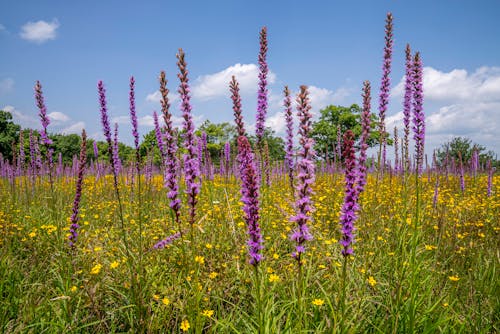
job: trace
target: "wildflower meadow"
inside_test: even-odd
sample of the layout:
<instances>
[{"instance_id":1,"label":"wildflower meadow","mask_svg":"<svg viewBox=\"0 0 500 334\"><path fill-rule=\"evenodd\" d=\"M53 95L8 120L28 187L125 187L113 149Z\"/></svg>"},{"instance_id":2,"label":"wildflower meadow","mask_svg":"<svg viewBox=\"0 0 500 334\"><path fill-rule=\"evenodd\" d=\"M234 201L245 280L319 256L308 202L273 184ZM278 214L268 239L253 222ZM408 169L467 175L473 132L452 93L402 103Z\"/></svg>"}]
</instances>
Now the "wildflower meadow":
<instances>
[{"instance_id":1,"label":"wildflower meadow","mask_svg":"<svg viewBox=\"0 0 500 334\"><path fill-rule=\"evenodd\" d=\"M42 124L39 131L17 141L12 159L0 158L0 330L4 333L460 333L500 333L500 179L491 162L474 155L470 160L447 159L439 164L435 156L425 154L425 114L422 63L426 57L406 46L406 77L403 110L404 120L391 140L384 122L389 99L393 40L393 16L387 14L380 92L368 81L359 84L359 95L363 101L358 134L353 130L339 132L338 146L332 146L333 159L317 154L312 136L313 119L308 87L283 87L282 108L287 130L284 140L285 159L271 159L264 132L268 105L268 30L260 30L258 56L259 71L256 118L244 120L237 76L227 83L227 97L231 102L235 135L223 145L216 162L209 154L206 133L197 134L193 120L188 65L189 53L181 49L177 52L177 78L172 70L159 72L160 111L155 114L155 147L143 155L135 104L135 79L129 78L130 121L133 138L133 159L126 161L120 157L119 129L110 122L106 82L96 82L95 121L100 121L106 145L103 153L84 131L79 135L80 151L69 164L58 158L51 138L43 82L34 81L34 100ZM369 150L370 133L380 134L372 154ZM182 115L172 115L170 105L179 102ZM182 117L182 128L173 127L173 117ZM395 150L393 160L387 151Z\"/></svg>"}]
</instances>

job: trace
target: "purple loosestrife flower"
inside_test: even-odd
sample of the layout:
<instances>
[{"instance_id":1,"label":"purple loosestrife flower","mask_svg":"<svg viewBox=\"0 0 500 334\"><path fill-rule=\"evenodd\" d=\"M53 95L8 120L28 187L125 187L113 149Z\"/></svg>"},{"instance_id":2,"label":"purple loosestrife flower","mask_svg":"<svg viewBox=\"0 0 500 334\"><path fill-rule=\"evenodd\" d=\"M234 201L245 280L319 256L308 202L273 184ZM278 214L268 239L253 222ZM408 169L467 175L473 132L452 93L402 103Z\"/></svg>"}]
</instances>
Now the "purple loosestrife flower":
<instances>
[{"instance_id":1,"label":"purple loosestrife flower","mask_svg":"<svg viewBox=\"0 0 500 334\"><path fill-rule=\"evenodd\" d=\"M354 136L351 130L347 130L344 136L344 150L345 172L345 194L340 221L342 236L340 243L343 247L342 251L342 255L346 257L353 254L352 244L354 240L354 223L356 219L356 213L358 209L357 201L356 180L356 160L354 146Z\"/></svg>"},{"instance_id":2,"label":"purple loosestrife flower","mask_svg":"<svg viewBox=\"0 0 500 334\"><path fill-rule=\"evenodd\" d=\"M227 141L224 146L224 170L226 177L228 176L230 171L231 153L231 148L230 143L231 142Z\"/></svg>"},{"instance_id":3,"label":"purple loosestrife flower","mask_svg":"<svg viewBox=\"0 0 500 334\"><path fill-rule=\"evenodd\" d=\"M129 97L130 109L130 113L132 128L132 132L134 139L134 146L137 152L139 149L139 139L138 124L135 106L135 91L134 93L135 85L135 80L133 76L130 79L130 88Z\"/></svg>"},{"instance_id":4,"label":"purple loosestrife flower","mask_svg":"<svg viewBox=\"0 0 500 334\"><path fill-rule=\"evenodd\" d=\"M395 158L394 171L397 173L399 170L399 139L397 127L395 125L394 130L394 148Z\"/></svg>"},{"instance_id":5,"label":"purple loosestrife flower","mask_svg":"<svg viewBox=\"0 0 500 334\"><path fill-rule=\"evenodd\" d=\"M462 194L464 193L465 189L464 172L462 157L460 150L458 153L459 161L459 171L460 187Z\"/></svg>"},{"instance_id":6,"label":"purple loosestrife flower","mask_svg":"<svg viewBox=\"0 0 500 334\"><path fill-rule=\"evenodd\" d=\"M114 185L116 189L118 186L118 178L116 163L114 158L113 139L112 141L111 130L109 120L107 112L106 100L105 91L104 85L102 81L98 81L98 90L100 107L101 117L101 121L103 128L104 135L106 139L109 159L113 173L114 179Z\"/></svg>"},{"instance_id":7,"label":"purple loosestrife flower","mask_svg":"<svg viewBox=\"0 0 500 334\"><path fill-rule=\"evenodd\" d=\"M185 54L182 49L179 49L179 53L176 55L178 60L177 64L179 69L178 77L180 81L180 85L178 90L181 100L181 109L184 119L183 123L184 135L184 144L188 153L184 157L186 192L188 195L188 203L190 210L190 224L193 225L195 220L196 213L197 195L200 190L200 185L197 181L199 174L199 169L196 148L194 140L194 125L192 120L190 100L190 91L188 83L188 76L187 65L185 59Z\"/></svg>"},{"instance_id":8,"label":"purple loosestrife flower","mask_svg":"<svg viewBox=\"0 0 500 334\"><path fill-rule=\"evenodd\" d=\"M113 153L112 156L113 157L115 170L116 175L120 174L121 168L121 161L119 157L119 150L118 131L118 123L115 123L114 128Z\"/></svg>"},{"instance_id":9,"label":"purple loosestrife flower","mask_svg":"<svg viewBox=\"0 0 500 334\"><path fill-rule=\"evenodd\" d=\"M259 186L253 154L248 139L244 136L240 136L238 139L238 149L241 160L242 172L240 176L242 181L241 192L242 197L241 199L244 204L243 210L245 214L245 221L247 226L249 238L248 243L247 241L251 265L257 266L263 257L261 253L263 240L258 222L259 220Z\"/></svg>"},{"instance_id":10,"label":"purple loosestrife flower","mask_svg":"<svg viewBox=\"0 0 500 334\"><path fill-rule=\"evenodd\" d=\"M47 110L45 105L42 91L42 87L39 81L37 81L35 87L35 95L37 106L39 110L39 114L41 121L42 129L40 133L41 137L42 144L47 146L53 143L48 137L47 132L47 128L50 123L50 119L47 115Z\"/></svg>"},{"instance_id":11,"label":"purple loosestrife flower","mask_svg":"<svg viewBox=\"0 0 500 334\"><path fill-rule=\"evenodd\" d=\"M177 145L170 113L169 109L170 107L168 95L169 91L167 87L166 73L161 70L159 79L160 83L160 86L162 113L165 124L165 129L166 129L164 137L165 143L165 162L166 166L165 171L165 179L166 185L169 191L167 196L170 200L170 208L174 211L176 222L180 224L180 214L181 202L178 196L177 160L176 154L177 152Z\"/></svg>"},{"instance_id":12,"label":"purple loosestrife flower","mask_svg":"<svg viewBox=\"0 0 500 334\"><path fill-rule=\"evenodd\" d=\"M19 135L19 153L18 157L19 161L18 165L20 174L24 173L25 163L26 155L25 157L24 142L24 132L21 128L20 130Z\"/></svg>"},{"instance_id":13,"label":"purple loosestrife flower","mask_svg":"<svg viewBox=\"0 0 500 334\"><path fill-rule=\"evenodd\" d=\"M292 111L290 90L289 90L288 86L285 86L284 93L284 100L283 104L285 108L286 133L285 160L286 167L289 177L289 181L293 193L294 187L294 163L293 156L294 158L293 143L293 116Z\"/></svg>"},{"instance_id":14,"label":"purple loosestrife flower","mask_svg":"<svg viewBox=\"0 0 500 334\"><path fill-rule=\"evenodd\" d=\"M310 214L312 210L312 202L310 197L312 193L312 187L315 177L315 168L314 163L315 153L313 149L314 142L310 135L312 122L311 119L309 94L306 86L301 86L297 101L298 116L300 121L299 128L300 141L301 149L298 156L302 157L298 163L298 168L299 172L296 192L298 197L295 204L296 215L291 218L291 221L296 222L297 226L290 236L291 240L296 242L295 252L291 254L298 262L299 266L302 265L301 254L305 252L304 242L313 239L309 231L307 224L311 219Z\"/></svg>"},{"instance_id":15,"label":"purple loosestrife flower","mask_svg":"<svg viewBox=\"0 0 500 334\"><path fill-rule=\"evenodd\" d=\"M411 45L407 44L405 53L405 57L406 61L405 64L406 71L405 78L405 88L403 108L404 138L404 164L403 164L406 172L409 167L409 142L410 128L411 110L413 94L413 64L410 46Z\"/></svg>"},{"instance_id":16,"label":"purple loosestrife flower","mask_svg":"<svg viewBox=\"0 0 500 334\"><path fill-rule=\"evenodd\" d=\"M177 232L177 233L171 235L155 244L153 247L155 249L161 249L165 248L169 245L173 243L175 240L180 238L181 236L181 232Z\"/></svg>"},{"instance_id":17,"label":"purple loosestrife flower","mask_svg":"<svg viewBox=\"0 0 500 334\"><path fill-rule=\"evenodd\" d=\"M366 176L367 172L366 161L367 157L368 141L371 127L370 126L371 120L370 116L371 102L371 87L369 81L365 81L363 85L363 90L362 94L363 102L363 108L361 118L362 127L362 131L360 147L360 151L358 163L357 182L357 198L360 194L363 191L366 184Z\"/></svg>"},{"instance_id":18,"label":"purple loosestrife flower","mask_svg":"<svg viewBox=\"0 0 500 334\"><path fill-rule=\"evenodd\" d=\"M159 123L158 116L155 110L153 113L153 118L155 131L155 135L157 142L158 147L162 158L162 163L165 163L166 159L166 151L164 146L164 142L163 135L160 128Z\"/></svg>"},{"instance_id":19,"label":"purple loosestrife flower","mask_svg":"<svg viewBox=\"0 0 500 334\"><path fill-rule=\"evenodd\" d=\"M265 122L267 111L267 96L268 92L267 87L267 82L268 66L266 60L267 52L268 48L267 41L267 28L263 27L260 33L260 50L258 58L259 68L259 72L258 79L259 77L257 104L256 127L257 146L261 149L262 140L264 133Z\"/></svg>"},{"instance_id":20,"label":"purple loosestrife flower","mask_svg":"<svg viewBox=\"0 0 500 334\"><path fill-rule=\"evenodd\" d=\"M97 161L98 157L99 150L98 149L97 142L95 141L93 141L93 149L94 157Z\"/></svg>"},{"instance_id":21,"label":"purple loosestrife flower","mask_svg":"<svg viewBox=\"0 0 500 334\"><path fill-rule=\"evenodd\" d=\"M233 109L234 115L237 131L238 137L245 136L245 131L242 113L241 98L239 92L239 85L234 75L232 78L229 85L231 93L231 98L233 102Z\"/></svg>"},{"instance_id":22,"label":"purple loosestrife flower","mask_svg":"<svg viewBox=\"0 0 500 334\"><path fill-rule=\"evenodd\" d=\"M488 160L487 165L488 173L487 192L487 197L491 197L492 191L492 183L494 168L492 168L491 164L491 160Z\"/></svg>"},{"instance_id":23,"label":"purple loosestrife flower","mask_svg":"<svg viewBox=\"0 0 500 334\"><path fill-rule=\"evenodd\" d=\"M383 70L379 100L379 117L380 121L379 125L381 152L382 164L382 168L385 168L386 154L386 139L385 116L388 107L390 87L390 80L389 76L391 71L393 40L393 17L391 13L387 13L385 32L386 32L385 39Z\"/></svg>"},{"instance_id":24,"label":"purple loosestrife flower","mask_svg":"<svg viewBox=\"0 0 500 334\"><path fill-rule=\"evenodd\" d=\"M423 77L422 64L419 52L417 52L414 57L412 74L413 80L413 129L416 148L416 170L419 176L422 172L425 137L425 117L423 109Z\"/></svg>"},{"instance_id":25,"label":"purple loosestrife flower","mask_svg":"<svg viewBox=\"0 0 500 334\"><path fill-rule=\"evenodd\" d=\"M79 226L78 222L79 218L78 216L81 197L82 192L83 178L85 170L86 164L86 133L84 129L82 132L82 142L80 152L80 157L78 167L78 174L77 178L75 196L73 204L70 229L69 242L69 246L73 248L74 247L78 237L78 232Z\"/></svg>"}]
</instances>

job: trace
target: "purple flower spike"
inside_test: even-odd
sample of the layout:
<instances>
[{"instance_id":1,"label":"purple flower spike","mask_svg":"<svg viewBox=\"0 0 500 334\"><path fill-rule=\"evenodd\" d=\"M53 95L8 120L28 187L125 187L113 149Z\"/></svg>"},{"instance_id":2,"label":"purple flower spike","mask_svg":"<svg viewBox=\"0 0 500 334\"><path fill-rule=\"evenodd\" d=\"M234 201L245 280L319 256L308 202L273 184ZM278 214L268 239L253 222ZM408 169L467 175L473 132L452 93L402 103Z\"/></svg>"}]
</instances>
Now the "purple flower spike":
<instances>
[{"instance_id":1,"label":"purple flower spike","mask_svg":"<svg viewBox=\"0 0 500 334\"><path fill-rule=\"evenodd\" d=\"M390 87L390 80L389 76L391 71L393 40L393 17L391 13L387 13L385 32L386 32L385 39L383 70L379 100L379 117L380 119L379 130L381 137L382 161L381 165L384 169L386 160L386 140L385 135L386 131L385 124L385 115L388 107Z\"/></svg>"},{"instance_id":2,"label":"purple flower spike","mask_svg":"<svg viewBox=\"0 0 500 334\"><path fill-rule=\"evenodd\" d=\"M78 174L76 186L75 196L73 204L72 215L70 220L71 222L69 240L69 246L74 248L78 237L78 231L79 227L80 227L78 223L79 217L78 218L80 200L81 200L82 189L83 179L84 174L86 165L86 133L84 129L82 132L82 141L80 153L80 158L78 168Z\"/></svg>"},{"instance_id":3,"label":"purple flower spike","mask_svg":"<svg viewBox=\"0 0 500 334\"><path fill-rule=\"evenodd\" d=\"M245 131L242 113L241 98L239 92L239 85L234 75L232 78L229 85L231 93L231 98L233 102L233 109L234 115L237 131L238 136L245 136Z\"/></svg>"},{"instance_id":4,"label":"purple flower spike","mask_svg":"<svg viewBox=\"0 0 500 334\"><path fill-rule=\"evenodd\" d=\"M42 144L47 146L53 143L48 137L47 132L47 128L50 123L50 120L47 115L47 110L45 105L42 91L42 87L39 81L37 81L35 87L35 96L37 104L39 110L39 114L41 121L42 129L40 133L41 137Z\"/></svg>"},{"instance_id":5,"label":"purple flower spike","mask_svg":"<svg viewBox=\"0 0 500 334\"><path fill-rule=\"evenodd\" d=\"M267 43L267 28L263 27L260 33L260 50L258 58L259 68L259 84L257 102L256 130L257 143L258 147L261 147L262 138L264 133L265 122L267 111L267 96L268 92L267 87L267 82L268 66L266 60L267 52L268 48Z\"/></svg>"},{"instance_id":6,"label":"purple flower spike","mask_svg":"<svg viewBox=\"0 0 500 334\"><path fill-rule=\"evenodd\" d=\"M413 73L413 129L416 148L416 170L419 175L421 175L422 171L425 137L425 117L423 109L423 75L422 64L419 52L417 52L414 58L412 75Z\"/></svg>"},{"instance_id":7,"label":"purple flower spike","mask_svg":"<svg viewBox=\"0 0 500 334\"><path fill-rule=\"evenodd\" d=\"M294 163L293 159L294 155L293 146L293 120L292 109L291 102L292 104L290 93L288 86L285 86L284 93L284 100L283 104L285 108L286 133L285 162L289 177L289 180L292 192L294 188Z\"/></svg>"},{"instance_id":8,"label":"purple flower spike","mask_svg":"<svg viewBox=\"0 0 500 334\"><path fill-rule=\"evenodd\" d=\"M245 214L245 221L247 226L249 238L247 243L250 259L250 264L256 266L263 258L261 251L263 248L263 241L260 228L258 223L259 219L259 184L255 166L253 153L247 138L241 135L238 139L238 147L239 155L241 158L240 165L242 172L240 176L242 181L241 193L242 197L241 199L244 204L243 210Z\"/></svg>"},{"instance_id":9,"label":"purple flower spike","mask_svg":"<svg viewBox=\"0 0 500 334\"><path fill-rule=\"evenodd\" d=\"M354 146L354 135L351 130L347 130L344 135L344 150L345 172L345 192L344 203L342 207L342 213L340 221L342 236L340 243L343 246L342 255L347 256L353 254L352 244L354 240L354 223L356 219L356 213L358 209L357 198L358 195L356 189L356 160Z\"/></svg>"},{"instance_id":10,"label":"purple flower spike","mask_svg":"<svg viewBox=\"0 0 500 334\"><path fill-rule=\"evenodd\" d=\"M181 233L179 232L176 233L171 235L155 244L153 247L155 249L161 249L165 248L169 245L173 243L175 240L180 238L181 237Z\"/></svg>"},{"instance_id":11,"label":"purple flower spike","mask_svg":"<svg viewBox=\"0 0 500 334\"><path fill-rule=\"evenodd\" d=\"M188 83L188 76L187 65L185 59L185 54L182 49L179 49L179 53L176 55L178 60L177 64L179 69L178 77L180 81L180 85L178 90L181 100L181 108L184 120L183 122L184 136L184 144L188 152L184 157L186 192L188 195L188 204L190 208L190 224L193 225L195 220L196 213L197 195L200 190L200 185L197 179L199 176L199 170L197 154L197 150L194 138L194 124L192 120L190 100L190 91Z\"/></svg>"},{"instance_id":12,"label":"purple flower spike","mask_svg":"<svg viewBox=\"0 0 500 334\"><path fill-rule=\"evenodd\" d=\"M161 71L159 80L160 82L160 86L162 113L166 129L164 137L165 145L166 146L164 154L166 167L165 170L165 181L167 189L169 189L167 196L170 200L170 206L174 212L176 221L179 225L180 221L180 214L181 202L178 196L177 160L176 154L177 150L176 136L174 134L174 130L171 118L171 114L169 110L170 106L169 102L166 75L164 71Z\"/></svg>"},{"instance_id":13,"label":"purple flower spike","mask_svg":"<svg viewBox=\"0 0 500 334\"><path fill-rule=\"evenodd\" d=\"M113 173L114 177L114 185L116 189L118 186L118 180L117 167L114 158L113 139L112 141L111 130L107 110L105 91L104 85L102 81L98 81L98 89L100 108L102 125L105 138L108 145L108 153L109 159Z\"/></svg>"},{"instance_id":14,"label":"purple flower spike","mask_svg":"<svg viewBox=\"0 0 500 334\"><path fill-rule=\"evenodd\" d=\"M405 53L405 57L406 61L405 88L403 109L404 137L404 164L403 164L406 172L409 167L409 141L410 129L411 109L413 94L413 63L410 46L411 45L407 44Z\"/></svg>"},{"instance_id":15,"label":"purple flower spike","mask_svg":"<svg viewBox=\"0 0 500 334\"><path fill-rule=\"evenodd\" d=\"M134 93L135 85L135 80L133 76L130 79L130 90L129 95L130 109L130 113L132 128L132 132L134 139L134 143L136 151L139 149L139 139L138 124L135 106L135 91Z\"/></svg>"},{"instance_id":16,"label":"purple flower spike","mask_svg":"<svg viewBox=\"0 0 500 334\"><path fill-rule=\"evenodd\" d=\"M300 121L299 130L301 149L299 153L301 159L298 163L298 182L296 191L297 195L297 199L295 204L296 210L296 215L291 217L291 221L296 222L297 226L290 236L291 240L296 243L296 248L292 255L298 262L299 266L302 266L301 256L305 251L304 242L312 239L312 235L309 231L307 224L311 219L310 214L312 210L312 202L310 198L312 191L312 185L315 179L315 167L314 163L315 153L313 149L314 141L310 136L312 123L310 109L311 109L307 86L301 86L297 101L298 116Z\"/></svg>"},{"instance_id":17,"label":"purple flower spike","mask_svg":"<svg viewBox=\"0 0 500 334\"><path fill-rule=\"evenodd\" d=\"M370 133L370 126L371 120L370 116L371 100L371 87L369 81L365 81L363 87L363 91L362 95L363 101L363 109L361 117L362 130L359 159L358 162L358 167L357 192L357 198L360 194L363 191L366 184L366 175L367 171L366 164L368 144L368 141Z\"/></svg>"}]
</instances>

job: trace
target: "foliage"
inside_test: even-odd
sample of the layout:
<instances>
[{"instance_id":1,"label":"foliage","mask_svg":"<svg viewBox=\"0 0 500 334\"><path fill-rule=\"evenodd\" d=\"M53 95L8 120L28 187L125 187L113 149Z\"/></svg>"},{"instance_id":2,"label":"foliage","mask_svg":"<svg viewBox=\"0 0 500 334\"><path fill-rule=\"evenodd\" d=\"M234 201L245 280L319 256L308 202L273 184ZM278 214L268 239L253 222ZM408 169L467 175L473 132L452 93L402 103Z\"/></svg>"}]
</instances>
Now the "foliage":
<instances>
[{"instance_id":1,"label":"foliage","mask_svg":"<svg viewBox=\"0 0 500 334\"><path fill-rule=\"evenodd\" d=\"M461 155L462 163L466 164L470 163L475 150L479 156L479 160L480 164L485 165L488 160L492 160L492 166L498 165L499 163L495 158L494 152L490 151L486 151L485 147L477 143L473 143L471 139L464 137L455 137L442 145L436 152L437 161L439 165L444 165L446 161L451 162L453 158L458 163Z\"/></svg>"},{"instance_id":2,"label":"foliage","mask_svg":"<svg viewBox=\"0 0 500 334\"><path fill-rule=\"evenodd\" d=\"M0 152L4 158L8 159L9 161L12 160L13 155L12 148L18 141L20 126L16 124L12 121L12 114L6 111L0 110Z\"/></svg>"},{"instance_id":3,"label":"foliage","mask_svg":"<svg viewBox=\"0 0 500 334\"><path fill-rule=\"evenodd\" d=\"M352 131L354 135L355 141L359 140L362 131L361 122L361 107L356 104L353 104L349 107L330 105L320 111L320 115L319 120L313 123L312 137L315 141L315 147L318 157L333 159L338 137L337 129L340 126L341 135L348 130ZM371 132L367 144L372 147L378 144L380 135L376 129L378 128L378 117L372 113L371 116ZM392 141L386 132L387 142L391 146Z\"/></svg>"}]
</instances>

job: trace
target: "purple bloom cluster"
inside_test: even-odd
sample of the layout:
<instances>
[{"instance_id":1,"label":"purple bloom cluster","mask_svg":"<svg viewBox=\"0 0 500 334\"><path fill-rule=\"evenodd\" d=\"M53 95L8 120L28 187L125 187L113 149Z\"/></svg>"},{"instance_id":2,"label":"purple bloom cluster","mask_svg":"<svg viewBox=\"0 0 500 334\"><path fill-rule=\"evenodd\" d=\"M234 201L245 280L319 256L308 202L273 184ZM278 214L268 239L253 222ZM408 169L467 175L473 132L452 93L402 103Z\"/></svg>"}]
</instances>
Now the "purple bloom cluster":
<instances>
[{"instance_id":1,"label":"purple bloom cluster","mask_svg":"<svg viewBox=\"0 0 500 334\"><path fill-rule=\"evenodd\" d=\"M237 131L238 137L245 136L245 131L242 113L241 98L239 92L239 85L234 75L232 78L229 85L231 93L231 98L233 102L233 109L234 115Z\"/></svg>"},{"instance_id":2,"label":"purple bloom cluster","mask_svg":"<svg viewBox=\"0 0 500 334\"><path fill-rule=\"evenodd\" d=\"M267 87L267 82L268 66L266 61L266 57L268 48L267 41L267 28L263 27L260 33L260 50L258 58L259 68L259 78L257 102L256 127L256 131L257 143L258 147L261 147L262 138L264 133L265 121L266 116L267 112L267 96L268 92Z\"/></svg>"},{"instance_id":3,"label":"purple bloom cluster","mask_svg":"<svg viewBox=\"0 0 500 334\"><path fill-rule=\"evenodd\" d=\"M242 171L240 175L242 182L241 193L242 197L241 199L244 204L243 210L245 214L245 219L249 237L247 244L250 258L250 264L257 266L262 259L261 251L263 248L263 241L258 221L259 221L259 185L253 153L247 138L241 135L238 139L238 148L240 160L240 167Z\"/></svg>"},{"instance_id":4,"label":"purple bloom cluster","mask_svg":"<svg viewBox=\"0 0 500 334\"><path fill-rule=\"evenodd\" d=\"M181 201L178 197L177 159L176 155L177 151L177 145L171 118L170 107L168 95L169 91L167 87L166 73L161 70L159 79L160 83L160 86L162 113L165 124L165 130L164 139L166 147L164 152L166 168L165 171L165 180L168 191L167 197L171 200L169 205L173 210L176 218L176 222L180 223L180 213Z\"/></svg>"},{"instance_id":5,"label":"purple bloom cluster","mask_svg":"<svg viewBox=\"0 0 500 334\"><path fill-rule=\"evenodd\" d=\"M180 85L178 90L181 100L181 108L184 120L183 122L184 136L184 144L188 152L184 157L185 178L186 186L186 192L188 195L188 204L190 208L190 221L191 225L194 223L196 212L197 195L200 190L200 185L197 181L200 172L199 171L198 161L196 147L194 140L194 124L192 120L190 100L190 91L188 83L188 76L187 65L185 59L185 54L182 49L179 49L179 53L176 55L178 60L177 64L180 72L178 75L180 81Z\"/></svg>"},{"instance_id":6,"label":"purple bloom cluster","mask_svg":"<svg viewBox=\"0 0 500 334\"><path fill-rule=\"evenodd\" d=\"M409 141L410 129L411 109L413 93L413 64L410 46L411 45L407 44L405 52L405 60L406 58L405 66L406 70L405 79L405 89L403 106L403 110L404 136L404 160L405 172L408 168L409 164Z\"/></svg>"},{"instance_id":7,"label":"purple bloom cluster","mask_svg":"<svg viewBox=\"0 0 500 334\"><path fill-rule=\"evenodd\" d=\"M160 128L158 117L158 116L155 110L153 113L154 128L155 130L155 136L162 160L164 164L166 160L166 151L164 145L163 135Z\"/></svg>"},{"instance_id":8,"label":"purple bloom cluster","mask_svg":"<svg viewBox=\"0 0 500 334\"><path fill-rule=\"evenodd\" d=\"M83 177L86 165L86 133L84 129L82 132L82 142L80 152L80 156L78 168L78 174L76 186L75 196L73 204L70 229L69 242L69 246L73 248L74 247L78 237L78 230L80 227L78 223L79 217L78 218L80 200L81 200Z\"/></svg>"},{"instance_id":9,"label":"purple bloom cluster","mask_svg":"<svg viewBox=\"0 0 500 334\"><path fill-rule=\"evenodd\" d=\"M296 208L296 215L291 218L291 221L296 222L297 226L292 233L290 237L296 244L295 252L291 255L298 260L299 265L301 265L301 254L305 252L304 242L312 239L312 235L309 231L307 224L311 219L310 215L312 202L310 197L312 193L312 185L315 179L315 167L314 163L315 153L313 147L314 141L310 136L312 121L312 116L310 112L311 107L307 87L302 85L297 100L298 117L300 121L299 128L300 141L301 149L298 156L302 157L298 163L298 168L299 172L298 176Z\"/></svg>"},{"instance_id":10,"label":"purple bloom cluster","mask_svg":"<svg viewBox=\"0 0 500 334\"><path fill-rule=\"evenodd\" d=\"M362 127L362 131L360 147L360 151L358 163L358 169L357 184L356 188L357 196L363 191L366 184L366 175L367 171L366 164L368 144L368 140L370 132L370 126L371 120L370 116L371 102L371 87L369 81L364 81L362 96L363 100L363 108L361 118Z\"/></svg>"},{"instance_id":11,"label":"purple bloom cluster","mask_svg":"<svg viewBox=\"0 0 500 334\"><path fill-rule=\"evenodd\" d=\"M425 137L425 117L423 109L423 75L422 64L419 52L417 52L414 57L412 74L413 88L413 129L416 148L416 170L419 175L421 175L422 171Z\"/></svg>"},{"instance_id":12,"label":"purple bloom cluster","mask_svg":"<svg viewBox=\"0 0 500 334\"><path fill-rule=\"evenodd\" d=\"M130 109L130 113L132 128L132 132L134 139L134 145L137 152L139 148L139 139L138 124L135 106L135 94L134 90L135 86L135 80L133 76L130 79L130 88L129 97Z\"/></svg>"},{"instance_id":13,"label":"purple bloom cluster","mask_svg":"<svg viewBox=\"0 0 500 334\"><path fill-rule=\"evenodd\" d=\"M356 219L356 213L358 209L357 198L359 194L356 189L357 170L356 169L356 159L354 145L354 135L351 130L347 130L344 135L344 146L345 176L345 194L344 203L342 207L342 214L340 220L342 236L340 243L343 246L342 255L347 257L353 253L352 245L354 238L354 223Z\"/></svg>"},{"instance_id":14,"label":"purple bloom cluster","mask_svg":"<svg viewBox=\"0 0 500 334\"><path fill-rule=\"evenodd\" d=\"M292 190L294 189L294 163L293 159L294 155L293 146L293 121L292 108L291 104L292 102L289 88L285 85L284 92L284 100L283 104L285 108L286 134L285 158L285 162L286 168L288 172L290 185Z\"/></svg>"},{"instance_id":15,"label":"purple bloom cluster","mask_svg":"<svg viewBox=\"0 0 500 334\"><path fill-rule=\"evenodd\" d=\"M382 166L385 166L386 158L386 140L385 135L386 131L385 126L385 116L388 106L389 100L390 84L390 80L389 76L391 71L392 54L393 42L393 17L391 13L387 13L385 32L386 32L385 39L383 70L380 92L379 101L379 119L380 117L379 131L381 136L382 154Z\"/></svg>"},{"instance_id":16,"label":"purple bloom cluster","mask_svg":"<svg viewBox=\"0 0 500 334\"><path fill-rule=\"evenodd\" d=\"M53 143L48 137L47 132L47 128L50 123L50 120L47 115L47 110L45 105L42 91L42 87L39 81L37 81L35 87L35 97L38 109L39 109L39 114L41 121L42 129L40 133L41 137L42 144L47 146Z\"/></svg>"},{"instance_id":17,"label":"purple bloom cluster","mask_svg":"<svg viewBox=\"0 0 500 334\"><path fill-rule=\"evenodd\" d=\"M162 249L171 244L177 239L179 239L181 236L181 232L177 232L158 242L152 247L155 249Z\"/></svg>"}]
</instances>

